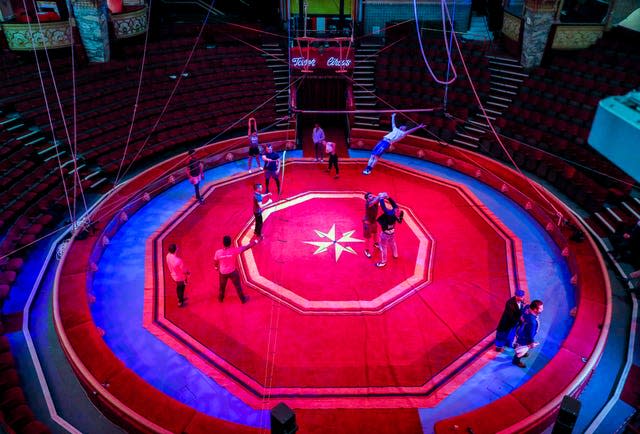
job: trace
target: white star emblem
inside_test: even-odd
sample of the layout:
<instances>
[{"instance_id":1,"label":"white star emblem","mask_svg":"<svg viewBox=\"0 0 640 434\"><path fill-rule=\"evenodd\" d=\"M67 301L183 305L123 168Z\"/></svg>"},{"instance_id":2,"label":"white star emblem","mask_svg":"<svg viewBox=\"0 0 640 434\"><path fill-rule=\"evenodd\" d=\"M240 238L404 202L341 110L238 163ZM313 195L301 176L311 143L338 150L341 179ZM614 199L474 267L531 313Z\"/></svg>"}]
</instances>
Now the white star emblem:
<instances>
[{"instance_id":1,"label":"white star emblem","mask_svg":"<svg viewBox=\"0 0 640 434\"><path fill-rule=\"evenodd\" d=\"M357 254L354 249L349 246L344 246L339 243L360 242L364 242L362 240L351 237L355 230L344 232L340 238L336 240L336 234L335 225L334 223L329 232L325 233L318 230L314 230L320 238L326 238L330 241L304 241L304 243L316 246L318 250L314 251L314 255L327 251L329 247L334 246L335 250L336 263L344 250L352 254Z\"/></svg>"}]
</instances>

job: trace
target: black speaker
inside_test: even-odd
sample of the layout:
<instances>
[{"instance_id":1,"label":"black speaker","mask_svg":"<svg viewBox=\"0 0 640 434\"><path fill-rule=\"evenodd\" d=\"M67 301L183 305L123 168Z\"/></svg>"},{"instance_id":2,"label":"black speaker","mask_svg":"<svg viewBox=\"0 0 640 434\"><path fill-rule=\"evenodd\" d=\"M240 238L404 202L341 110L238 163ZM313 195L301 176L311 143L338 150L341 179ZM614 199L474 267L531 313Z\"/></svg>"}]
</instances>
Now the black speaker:
<instances>
[{"instance_id":1,"label":"black speaker","mask_svg":"<svg viewBox=\"0 0 640 434\"><path fill-rule=\"evenodd\" d=\"M581 408L581 403L576 399L568 395L563 398L557 418L552 431L552 434L570 434L572 433Z\"/></svg>"},{"instance_id":2,"label":"black speaker","mask_svg":"<svg viewBox=\"0 0 640 434\"><path fill-rule=\"evenodd\" d=\"M271 434L293 434L297 432L298 428L293 410L283 403L278 403L271 411Z\"/></svg>"}]
</instances>

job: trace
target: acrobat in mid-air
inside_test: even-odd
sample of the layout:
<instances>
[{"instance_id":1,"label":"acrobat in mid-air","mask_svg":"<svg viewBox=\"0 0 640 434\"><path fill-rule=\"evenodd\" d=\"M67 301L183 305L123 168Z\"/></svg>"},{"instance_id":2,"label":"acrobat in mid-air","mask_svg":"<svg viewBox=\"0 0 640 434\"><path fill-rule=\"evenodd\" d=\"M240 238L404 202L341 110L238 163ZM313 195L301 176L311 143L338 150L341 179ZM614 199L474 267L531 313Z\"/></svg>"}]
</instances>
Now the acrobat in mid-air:
<instances>
[{"instance_id":1,"label":"acrobat in mid-air","mask_svg":"<svg viewBox=\"0 0 640 434\"><path fill-rule=\"evenodd\" d=\"M363 171L363 175L369 175L380 157L392 144L402 139L406 136L424 127L423 123L409 130L403 125L399 127L396 126L395 119L396 113L393 113L391 118L392 130L384 136L382 140L372 149L371 156L366 167Z\"/></svg>"}]
</instances>

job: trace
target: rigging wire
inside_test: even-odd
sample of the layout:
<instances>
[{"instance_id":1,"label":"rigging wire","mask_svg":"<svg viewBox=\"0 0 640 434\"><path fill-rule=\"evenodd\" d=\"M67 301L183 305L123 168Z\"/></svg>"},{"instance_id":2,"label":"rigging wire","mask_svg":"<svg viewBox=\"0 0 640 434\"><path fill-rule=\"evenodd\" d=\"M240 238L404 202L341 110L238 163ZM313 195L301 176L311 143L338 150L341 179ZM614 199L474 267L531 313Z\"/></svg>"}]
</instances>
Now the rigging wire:
<instances>
[{"instance_id":1,"label":"rigging wire","mask_svg":"<svg viewBox=\"0 0 640 434\"><path fill-rule=\"evenodd\" d=\"M132 114L131 122L123 154L114 183L116 186L120 178L121 173L132 135L140 98L145 65L148 45L149 32L149 28L147 28L144 44L139 78L136 96ZM153 0L149 0L147 19L147 23L151 23L151 11Z\"/></svg>"},{"instance_id":2,"label":"rigging wire","mask_svg":"<svg viewBox=\"0 0 640 434\"><path fill-rule=\"evenodd\" d=\"M178 88L181 83L185 73L203 33L212 10L215 4L216 0L211 0L211 2L208 9L199 32L180 74L178 75L177 80L162 110L148 135L145 139L142 145L134 156L132 160L122 174L121 178L127 174L148 143L152 135L155 131L167 110L170 103ZM126 155L123 155L122 161L126 159Z\"/></svg>"},{"instance_id":3,"label":"rigging wire","mask_svg":"<svg viewBox=\"0 0 640 434\"><path fill-rule=\"evenodd\" d=\"M79 188L83 202L85 211L88 209L83 187L78 173L77 156L77 144L75 140L75 135L77 130L76 105L77 107L76 92L75 57L73 27L71 24L71 14L69 14L69 26L71 30L71 55L72 63L71 67L72 75L73 110L74 140L72 140L69 132L65 114L62 105L61 99L49 54L46 44L43 44L44 50L52 80L57 102L65 132L69 146L74 169L73 172L74 185L73 190L73 217L72 224L75 224L76 210L76 188ZM42 33L42 23L38 20L40 32Z\"/></svg>"},{"instance_id":4,"label":"rigging wire","mask_svg":"<svg viewBox=\"0 0 640 434\"><path fill-rule=\"evenodd\" d=\"M35 59L38 72L38 75L42 91L46 110L52 134L53 144L55 149L56 157L61 178L67 206L71 223L73 225L73 213L70 202L66 182L58 148L58 143L56 139L54 126L48 101L47 94L37 52L34 44L32 44ZM28 23L29 32L33 40L34 34L31 22ZM25 11L27 11L26 0L22 0Z\"/></svg>"}]
</instances>

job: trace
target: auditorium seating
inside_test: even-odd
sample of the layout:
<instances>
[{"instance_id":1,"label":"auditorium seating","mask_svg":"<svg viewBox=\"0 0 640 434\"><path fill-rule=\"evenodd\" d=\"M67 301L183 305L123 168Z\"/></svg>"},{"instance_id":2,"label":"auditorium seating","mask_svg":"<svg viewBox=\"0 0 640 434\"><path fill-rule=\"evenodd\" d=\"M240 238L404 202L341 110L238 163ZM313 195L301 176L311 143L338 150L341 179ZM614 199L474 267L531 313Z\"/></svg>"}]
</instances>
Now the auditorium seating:
<instances>
[{"instance_id":1,"label":"auditorium seating","mask_svg":"<svg viewBox=\"0 0 640 434\"><path fill-rule=\"evenodd\" d=\"M137 160L166 151L179 145L195 144L228 130L236 133L244 130L244 123L233 123L265 102L265 106L252 114L263 125L271 124L275 119L275 102L269 100L275 93L273 75L260 54L250 47L235 42L234 46L223 45L208 49L202 39L196 47L186 72L157 128L151 132L175 86L177 77L181 72L195 42L195 33L188 37L174 39L169 42L163 40L153 41L147 45L145 68L135 122L129 145L132 158L144 144L145 148ZM62 119L53 87L54 82L48 70L47 60L39 56L56 138L64 142L75 141L88 169L101 169L108 175L116 175L129 134L144 46L139 43L126 45L121 49L113 50L120 56L105 64L75 67L75 111L77 115L74 123L73 112L74 91L72 85L72 67L62 59L54 59L53 67L56 84L66 116L66 126ZM18 77L8 80L5 85L17 110L35 125L48 128L49 120L39 83L33 70L34 64L20 66ZM216 30L214 39L218 40L220 32ZM74 137L74 124L78 126Z\"/></svg>"},{"instance_id":2,"label":"auditorium seating","mask_svg":"<svg viewBox=\"0 0 640 434\"><path fill-rule=\"evenodd\" d=\"M496 129L503 137L510 154L519 166L547 180L588 211L599 210L605 202L616 202L626 197L634 184L633 179L603 157L586 143L598 101L607 96L625 94L640 83L631 68L623 68L617 62L623 58L619 52L613 57L605 57L597 47L569 54L558 52L549 57L547 63L532 70L514 98L512 105L495 123ZM507 157L491 135L487 134L480 141L480 149L496 158L508 161ZM638 55L628 52L631 59Z\"/></svg>"}]
</instances>

